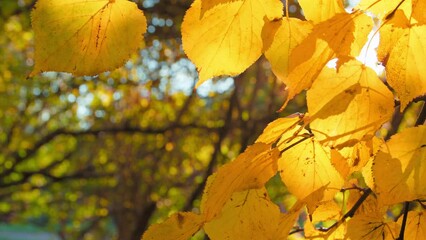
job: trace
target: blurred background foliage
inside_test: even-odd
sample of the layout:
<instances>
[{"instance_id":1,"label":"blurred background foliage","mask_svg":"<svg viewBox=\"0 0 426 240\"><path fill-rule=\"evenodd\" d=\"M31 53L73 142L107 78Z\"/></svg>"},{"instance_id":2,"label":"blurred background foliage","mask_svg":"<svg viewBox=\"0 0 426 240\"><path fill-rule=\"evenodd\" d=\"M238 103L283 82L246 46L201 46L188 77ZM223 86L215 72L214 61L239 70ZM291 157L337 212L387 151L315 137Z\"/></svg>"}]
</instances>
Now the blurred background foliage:
<instances>
[{"instance_id":1,"label":"blurred background foliage","mask_svg":"<svg viewBox=\"0 0 426 240\"><path fill-rule=\"evenodd\" d=\"M194 91L194 85L197 79L196 69L185 56L181 48L180 26L184 14L191 4L191 0L145 0L135 1L147 17L149 24L145 47L121 68L93 77L75 78L68 74L50 72L30 79L26 79L33 65L34 44L30 13L36 0L1 0L0 5L0 221L5 230L22 226L18 232L29 226L34 226L52 234L42 236L54 239L110 239L137 240L150 223L159 221L176 211L198 209L200 195L207 177L220 165L234 158L259 135L268 122L280 115L276 112L283 102L283 87L273 76L266 61L262 58L243 74L235 78L213 79ZM304 99L300 96L289 108L288 112L303 111ZM18 235L11 234L11 239L19 239Z\"/></svg>"}]
</instances>

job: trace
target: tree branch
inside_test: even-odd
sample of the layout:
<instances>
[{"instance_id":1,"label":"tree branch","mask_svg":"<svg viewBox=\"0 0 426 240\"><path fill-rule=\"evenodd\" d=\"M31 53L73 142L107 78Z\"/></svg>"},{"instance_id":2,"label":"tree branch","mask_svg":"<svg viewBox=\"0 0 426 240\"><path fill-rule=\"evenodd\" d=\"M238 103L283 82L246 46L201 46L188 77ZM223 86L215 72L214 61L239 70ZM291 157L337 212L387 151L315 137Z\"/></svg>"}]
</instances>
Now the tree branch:
<instances>
[{"instance_id":1,"label":"tree branch","mask_svg":"<svg viewBox=\"0 0 426 240\"><path fill-rule=\"evenodd\" d=\"M183 211L190 211L193 205L193 203L203 191L204 188L207 182L208 177L213 173L214 168L217 163L218 156L220 152L220 147L228 132L231 127L232 113L234 109L235 105L235 100L237 97L237 92L235 88L230 98L230 104L228 110L226 114L225 125L218 129L217 131L219 135L218 139L214 146L214 151L211 156L210 161L205 172L203 177L203 181L199 184L196 187L191 194L184 206Z\"/></svg>"},{"instance_id":2,"label":"tree branch","mask_svg":"<svg viewBox=\"0 0 426 240\"><path fill-rule=\"evenodd\" d=\"M402 222L399 236L398 237L396 240L402 240L404 239L404 235L407 219L409 207L409 202L405 202L404 205L404 213Z\"/></svg>"}]
</instances>

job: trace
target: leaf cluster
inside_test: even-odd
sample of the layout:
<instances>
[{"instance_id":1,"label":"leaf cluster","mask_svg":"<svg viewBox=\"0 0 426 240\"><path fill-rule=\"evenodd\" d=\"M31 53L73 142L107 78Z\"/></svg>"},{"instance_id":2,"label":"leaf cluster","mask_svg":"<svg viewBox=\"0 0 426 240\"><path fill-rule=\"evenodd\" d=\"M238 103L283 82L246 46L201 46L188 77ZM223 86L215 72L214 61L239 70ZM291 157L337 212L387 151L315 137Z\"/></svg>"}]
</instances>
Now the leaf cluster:
<instances>
[{"instance_id":1,"label":"leaf cluster","mask_svg":"<svg viewBox=\"0 0 426 240\"><path fill-rule=\"evenodd\" d=\"M183 49L199 72L198 86L212 77L241 74L263 55L269 62L276 77L286 85L286 99L281 109L285 109L289 101L305 90L308 112L278 119L268 125L258 139L233 161L220 168L209 180L203 193L200 213L177 212L164 222L151 226L145 233L142 239L187 239L202 228L211 239L285 239L291 234L303 233L306 238L347 239L424 239L424 229L426 166L426 129L422 112L417 120L417 127L408 127L393 135L377 134L383 125L391 120L397 109L404 110L411 102L421 100L426 91L426 80L421 68L426 65L425 19L425 0L363 0L351 11L346 11L341 0L322 0L318 6L306 0L299 0L306 19L302 21L283 14L283 3L278 0L195 0L185 15L181 28ZM124 0L92 1L71 4L72 11L64 7L63 2L39 0L33 13L36 46L35 67L31 75L47 70L66 71L78 75L90 75L116 68L138 48L146 25L146 18L134 5ZM269 197L264 185L277 173L289 192L298 200L283 212ZM369 34L380 35L377 55L386 72L386 80L381 79L373 69L363 63L362 49L370 47ZM301 227L294 223L302 211L308 215ZM398 204L404 204L398 214L388 215ZM335 61L335 66L330 68L330 61ZM125 18L118 9L127 13Z\"/></svg>"}]
</instances>

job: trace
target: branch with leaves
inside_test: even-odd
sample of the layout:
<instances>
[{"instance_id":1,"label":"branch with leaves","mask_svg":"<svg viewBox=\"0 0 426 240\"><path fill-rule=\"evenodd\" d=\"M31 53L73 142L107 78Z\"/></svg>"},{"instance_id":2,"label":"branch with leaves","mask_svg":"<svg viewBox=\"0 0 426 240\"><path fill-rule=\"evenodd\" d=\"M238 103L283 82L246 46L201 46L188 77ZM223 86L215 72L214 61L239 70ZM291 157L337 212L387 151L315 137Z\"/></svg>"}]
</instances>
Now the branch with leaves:
<instances>
[{"instance_id":1,"label":"branch with leaves","mask_svg":"<svg viewBox=\"0 0 426 240\"><path fill-rule=\"evenodd\" d=\"M237 0L195 0L186 12L181 28L183 49L198 70L199 76L196 88L213 77L242 74L263 55L269 62L274 75L286 85L286 98L280 110L285 110L290 101L302 97L306 102L307 113L275 119L264 130L257 140L233 161L219 168L217 172L206 178L199 212L181 212L173 214L165 222L151 226L143 235L143 239L187 239L201 229L212 239L286 239L300 214L313 217L305 220L302 228L305 238L315 238L325 231L327 238L376 239L421 239L426 237L420 230L425 226L425 210L422 204L413 210L408 209L411 203L422 202L426 196L424 159L426 155L426 129L423 97L426 92L426 78L419 66L426 64L425 22L424 1L397 1L393 5L383 0L361 2L350 11L345 10L342 0L324 1L320 7L307 0L299 0L305 20L290 17L287 3L285 17L281 0ZM44 71L67 71L77 76L94 75L119 67L141 45L147 24L145 16L134 3L122 0L78 3L71 4L73 11L65 11L59 1L39 0L32 16L35 38L35 65L30 77ZM270 199L265 187L273 176L278 176L296 202L283 207L284 212ZM386 72L385 84L372 67L368 66L362 52L363 47L370 51L370 36L375 24L381 38L376 53ZM395 112L395 104L400 110L418 112L415 126ZM405 202L401 220L387 218L386 212ZM349 200L342 190L349 185L363 190L359 198L356 191L349 191ZM146 133L164 133L166 129L145 129ZM217 130L219 135L226 134L227 123ZM330 207L335 216L322 216ZM330 218L335 221L330 227L322 227ZM86 14L77 18L72 15L77 10ZM388 135L384 126L390 123L393 128ZM239 101L228 109L241 108ZM416 101L420 104L411 111L411 104ZM215 147L216 151L222 143L222 135ZM193 195L198 195L201 184L195 190ZM334 67L329 65L332 60L337 60ZM119 50L109 46L122 46ZM69 135L81 133L62 132ZM306 90L306 97L299 95ZM123 10L131 21L123 16ZM121 22L115 26L109 22ZM89 134L101 133L94 130Z\"/></svg>"}]
</instances>

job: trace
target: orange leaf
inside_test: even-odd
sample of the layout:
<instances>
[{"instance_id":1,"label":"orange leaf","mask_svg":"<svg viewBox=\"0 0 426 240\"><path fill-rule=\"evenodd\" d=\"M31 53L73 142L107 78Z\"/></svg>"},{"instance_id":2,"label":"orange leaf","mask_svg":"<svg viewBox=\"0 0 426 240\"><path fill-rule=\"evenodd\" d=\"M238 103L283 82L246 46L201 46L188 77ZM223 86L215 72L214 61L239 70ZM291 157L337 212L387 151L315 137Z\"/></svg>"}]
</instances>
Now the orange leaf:
<instances>
[{"instance_id":1,"label":"orange leaf","mask_svg":"<svg viewBox=\"0 0 426 240\"><path fill-rule=\"evenodd\" d=\"M200 229L204 222L203 216L199 215L189 212L178 212L169 217L167 220L159 224L155 224L150 226L143 236L141 240L186 240L194 234Z\"/></svg>"},{"instance_id":2,"label":"orange leaf","mask_svg":"<svg viewBox=\"0 0 426 240\"><path fill-rule=\"evenodd\" d=\"M137 7L135 3L125 0L92 0L86 1L64 0L38 0L32 14L32 22L34 31L35 49L35 66L30 76L46 71L58 71L71 73L76 76L89 75L95 75L109 70L113 70L125 63L136 50L142 46L147 24L144 14Z\"/></svg>"},{"instance_id":3,"label":"orange leaf","mask_svg":"<svg viewBox=\"0 0 426 240\"><path fill-rule=\"evenodd\" d=\"M210 220L220 212L223 206L228 200L234 192L239 191L256 188L261 188L270 178L276 174L277 170L277 160L280 152L276 149L270 149L270 145L262 143L256 143L253 145L248 147L245 152L241 154L233 161L219 168L213 181L205 194L205 199L204 206L202 210L205 215L207 220Z\"/></svg>"},{"instance_id":4,"label":"orange leaf","mask_svg":"<svg viewBox=\"0 0 426 240\"><path fill-rule=\"evenodd\" d=\"M196 0L187 11L182 24L182 38L184 51L196 66L199 72L199 77L198 86L208 79L216 76L227 75L235 75L239 74L245 70L261 56L263 50L266 46L262 39L264 27L269 29L271 22L270 17L277 19L282 17L282 3L278 0L269 0L265 1L255 0L228 1L218 5L208 11L207 10L201 18L201 0Z\"/></svg>"},{"instance_id":5,"label":"orange leaf","mask_svg":"<svg viewBox=\"0 0 426 240\"><path fill-rule=\"evenodd\" d=\"M279 228L281 221L281 214L278 206L271 202L265 188L255 190L254 189L240 192L235 192L223 208L220 215L205 224L204 229L210 239L214 240L231 239L277 239L273 237L282 230Z\"/></svg>"},{"instance_id":6,"label":"orange leaf","mask_svg":"<svg viewBox=\"0 0 426 240\"><path fill-rule=\"evenodd\" d=\"M325 68L318 77L307 94L308 109L310 114L310 126L318 141L325 144L340 148L346 146L352 146L362 139L367 140L372 137L381 126L385 122L391 117L394 110L393 94L381 81L373 70L363 65L359 61L352 60L341 67L338 73L333 69Z\"/></svg>"},{"instance_id":7,"label":"orange leaf","mask_svg":"<svg viewBox=\"0 0 426 240\"><path fill-rule=\"evenodd\" d=\"M330 150L328 147L324 147L312 138L310 138L293 146L284 152L282 154L278 162L278 168L281 178L291 193L295 195L298 199L303 200L316 191L321 189L321 193L316 193L314 197L319 195L323 195L320 200L324 201L332 199L335 193L339 191L343 184L343 180L331 163L330 158ZM297 137L287 144L289 146L303 138Z\"/></svg>"},{"instance_id":8,"label":"orange leaf","mask_svg":"<svg viewBox=\"0 0 426 240\"><path fill-rule=\"evenodd\" d=\"M280 26L277 31L271 46L265 53L265 56L271 64L272 69L274 73L280 80L285 81L288 75L290 53L297 45L301 43L304 38L308 35L312 28L312 23L293 18L283 18L280 22Z\"/></svg>"},{"instance_id":9,"label":"orange leaf","mask_svg":"<svg viewBox=\"0 0 426 240\"><path fill-rule=\"evenodd\" d=\"M290 57L290 65L288 78L284 81L288 88L288 97L284 105L298 93L309 88L324 67L333 57L346 56L357 56L365 43L368 35L372 28L372 21L370 17L360 13L350 14L342 13L336 15L330 19L314 26L313 30L304 41L293 50Z\"/></svg>"},{"instance_id":10,"label":"orange leaf","mask_svg":"<svg viewBox=\"0 0 426 240\"><path fill-rule=\"evenodd\" d=\"M395 135L387 142L381 146L381 149L374 159L373 171L375 179L375 191L381 203L385 205L389 205L402 202L426 197L426 167L425 158L426 160L426 125L413 128L408 128Z\"/></svg>"},{"instance_id":11,"label":"orange leaf","mask_svg":"<svg viewBox=\"0 0 426 240\"><path fill-rule=\"evenodd\" d=\"M426 66L426 42L423 40L426 33L426 25L410 25L407 19L399 10L390 22L382 27L380 31L381 39L378 51L378 58L385 62L387 80L389 84L395 91L401 102L401 111L406 107L411 100L426 93L426 76L423 72L423 66Z\"/></svg>"},{"instance_id":12,"label":"orange leaf","mask_svg":"<svg viewBox=\"0 0 426 240\"><path fill-rule=\"evenodd\" d=\"M384 221L380 215L366 214L358 214L348 221L347 233L346 237L352 240L369 240L373 239L394 240L398 236L400 228L399 224L392 222L388 222Z\"/></svg>"},{"instance_id":13,"label":"orange leaf","mask_svg":"<svg viewBox=\"0 0 426 240\"><path fill-rule=\"evenodd\" d=\"M342 0L316 0L314 4L313 4L312 0L298 0L299 3L307 20L310 20L314 22L314 23L318 23L329 19L337 14L342 13L346 12L345 11Z\"/></svg>"},{"instance_id":14,"label":"orange leaf","mask_svg":"<svg viewBox=\"0 0 426 240\"><path fill-rule=\"evenodd\" d=\"M286 132L297 127L299 122L302 120L303 116L301 115L297 115L297 116L281 118L275 120L267 125L267 126L263 131L263 132L258 138L255 142L260 142L268 144L272 144L274 143Z\"/></svg>"}]
</instances>

